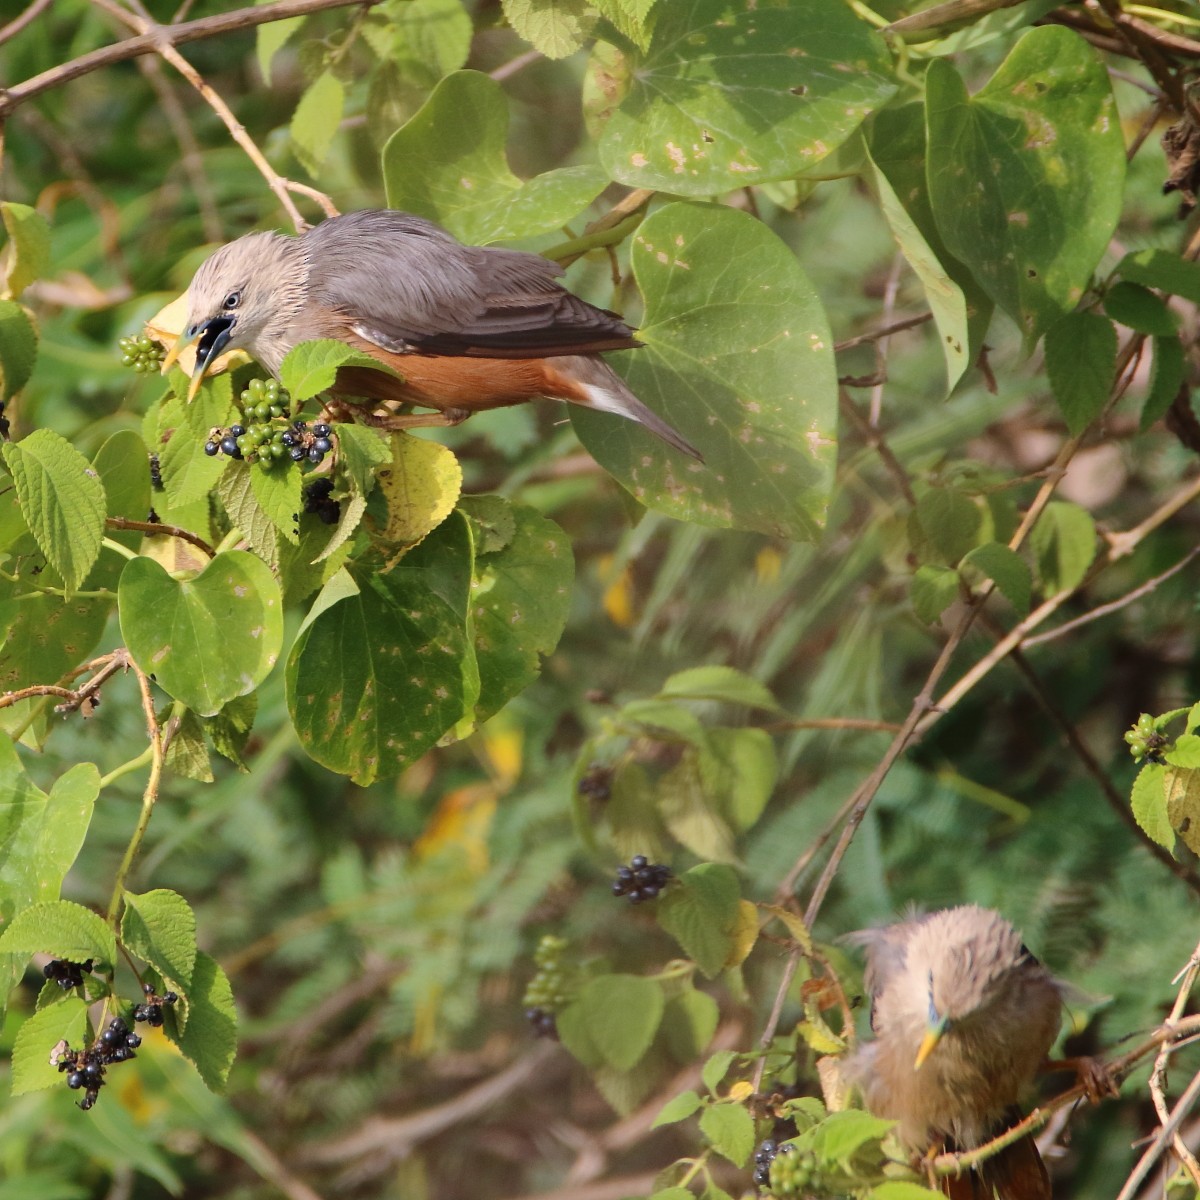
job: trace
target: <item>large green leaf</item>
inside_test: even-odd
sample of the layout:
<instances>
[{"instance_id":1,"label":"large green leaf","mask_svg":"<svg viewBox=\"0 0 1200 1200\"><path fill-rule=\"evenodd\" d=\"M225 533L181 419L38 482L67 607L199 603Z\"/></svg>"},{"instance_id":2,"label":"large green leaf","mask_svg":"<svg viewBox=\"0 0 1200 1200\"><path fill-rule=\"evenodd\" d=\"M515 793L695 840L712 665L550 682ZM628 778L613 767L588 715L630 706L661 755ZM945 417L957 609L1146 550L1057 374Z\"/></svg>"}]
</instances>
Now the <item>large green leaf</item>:
<instances>
[{"instance_id":1,"label":"large green leaf","mask_svg":"<svg viewBox=\"0 0 1200 1200\"><path fill-rule=\"evenodd\" d=\"M1120 211L1125 165L1123 137L1107 74L1091 48L1078 35L1057 25L1032 29L1020 41L987 85L972 98L955 69L943 60L934 61L927 74L928 173L930 198L939 229L950 251L973 269L987 293L1019 323L1028 344L1077 304L1115 228Z\"/></svg>"},{"instance_id":2,"label":"large green leaf","mask_svg":"<svg viewBox=\"0 0 1200 1200\"><path fill-rule=\"evenodd\" d=\"M289 711L302 745L315 760L364 784L394 775L428 749L463 715L462 657L470 652L462 623L444 599L414 579L394 574L356 581L344 570L331 579L318 598L288 658L286 682Z\"/></svg>"},{"instance_id":3,"label":"large green leaf","mask_svg":"<svg viewBox=\"0 0 1200 1200\"><path fill-rule=\"evenodd\" d=\"M498 83L475 71L460 71L443 78L420 110L391 137L384 149L382 162L388 206L412 212L438 222L463 241L478 244L529 237L555 230L580 213L602 191L608 180L603 171L588 165L549 170L522 184L507 165L506 146L509 119L506 96Z\"/></svg>"},{"instance_id":4,"label":"large green leaf","mask_svg":"<svg viewBox=\"0 0 1200 1200\"><path fill-rule=\"evenodd\" d=\"M835 461L837 397L830 330L818 297L790 250L760 221L729 208L677 202L653 214L638 230L632 257L634 272L645 299L644 349L614 355L634 392L702 451L703 465L672 451L632 422L572 406L571 418L587 448L644 506L703 525L750 529L790 538L813 539L823 523Z\"/></svg>"},{"instance_id":5,"label":"large green leaf","mask_svg":"<svg viewBox=\"0 0 1200 1200\"><path fill-rule=\"evenodd\" d=\"M215 715L228 701L252 691L269 674L281 650L283 634L282 606L279 586L268 567L253 554L236 550L219 554L193 579L176 581L156 562L143 556L130 561L121 575L118 597L122 634L133 657L143 671L154 674L160 687L202 716Z\"/></svg>"},{"instance_id":6,"label":"large green leaf","mask_svg":"<svg viewBox=\"0 0 1200 1200\"><path fill-rule=\"evenodd\" d=\"M66 591L77 590L99 555L105 520L105 490L100 478L89 462L66 440L50 429L38 429L18 443L5 443L2 451L15 486L22 513L41 550L62 577Z\"/></svg>"},{"instance_id":7,"label":"large green leaf","mask_svg":"<svg viewBox=\"0 0 1200 1200\"><path fill-rule=\"evenodd\" d=\"M189 1015L185 1031L178 1037L178 1044L185 1056L191 1060L210 1089L219 1092L224 1090L237 1049L237 1019L232 990L224 971L212 957L200 950L196 955L191 983L187 995Z\"/></svg>"},{"instance_id":8,"label":"large green leaf","mask_svg":"<svg viewBox=\"0 0 1200 1200\"><path fill-rule=\"evenodd\" d=\"M871 111L885 103L896 89L885 41L840 0L794 0L788 5L766 6L747 0L675 0L663 8L647 55L633 65L628 93L608 121L600 141L600 159L612 176L623 183L689 196L703 196L793 176L817 163L844 142Z\"/></svg>"}]
</instances>

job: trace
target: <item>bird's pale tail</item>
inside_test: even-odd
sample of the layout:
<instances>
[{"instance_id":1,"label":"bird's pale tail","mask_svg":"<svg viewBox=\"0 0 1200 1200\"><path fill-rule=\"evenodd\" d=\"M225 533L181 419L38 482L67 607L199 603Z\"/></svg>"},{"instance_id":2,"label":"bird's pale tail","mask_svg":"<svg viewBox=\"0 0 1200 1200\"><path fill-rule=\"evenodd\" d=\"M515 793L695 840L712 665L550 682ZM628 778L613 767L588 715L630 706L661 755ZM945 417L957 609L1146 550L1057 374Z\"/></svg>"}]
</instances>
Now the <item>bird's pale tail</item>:
<instances>
[{"instance_id":1,"label":"bird's pale tail","mask_svg":"<svg viewBox=\"0 0 1200 1200\"><path fill-rule=\"evenodd\" d=\"M597 357L578 355L552 360L557 372L565 377L587 396L586 401L576 401L595 409L620 415L640 424L676 449L700 462L705 461L700 452L670 425L639 400L605 361Z\"/></svg>"}]
</instances>

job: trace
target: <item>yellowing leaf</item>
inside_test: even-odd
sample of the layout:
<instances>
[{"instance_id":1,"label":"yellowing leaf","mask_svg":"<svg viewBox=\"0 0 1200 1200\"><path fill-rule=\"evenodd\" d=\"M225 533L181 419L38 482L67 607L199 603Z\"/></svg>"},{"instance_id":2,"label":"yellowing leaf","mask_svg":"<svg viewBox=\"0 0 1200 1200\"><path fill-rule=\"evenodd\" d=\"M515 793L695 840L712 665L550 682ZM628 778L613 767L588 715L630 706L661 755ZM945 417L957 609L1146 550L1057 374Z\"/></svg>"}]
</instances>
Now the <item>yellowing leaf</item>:
<instances>
[{"instance_id":1,"label":"yellowing leaf","mask_svg":"<svg viewBox=\"0 0 1200 1200\"><path fill-rule=\"evenodd\" d=\"M387 502L388 517L383 536L386 541L406 549L420 542L449 515L458 499L462 483L462 468L452 452L440 444L397 432L391 436L391 463L377 469L377 480Z\"/></svg>"},{"instance_id":2,"label":"yellowing leaf","mask_svg":"<svg viewBox=\"0 0 1200 1200\"><path fill-rule=\"evenodd\" d=\"M612 555L605 555L598 560L597 567L601 581L607 585L603 594L602 601L604 611L614 624L623 629L631 628L636 620L633 579L631 567L627 564L619 573L614 573L612 567Z\"/></svg>"},{"instance_id":3,"label":"yellowing leaf","mask_svg":"<svg viewBox=\"0 0 1200 1200\"><path fill-rule=\"evenodd\" d=\"M811 952L813 948L812 936L800 916L781 906L769 905L762 905L764 909L783 923L792 937L805 952Z\"/></svg>"},{"instance_id":4,"label":"yellowing leaf","mask_svg":"<svg viewBox=\"0 0 1200 1200\"><path fill-rule=\"evenodd\" d=\"M1200 852L1200 770L1192 769L1167 770L1165 782L1167 813L1170 824L1185 844L1194 852Z\"/></svg>"},{"instance_id":5,"label":"yellowing leaf","mask_svg":"<svg viewBox=\"0 0 1200 1200\"><path fill-rule=\"evenodd\" d=\"M750 900L742 899L739 903L738 910L732 932L732 944L725 963L726 967L736 967L741 965L749 955L757 940L759 931L757 907Z\"/></svg>"},{"instance_id":6,"label":"yellowing leaf","mask_svg":"<svg viewBox=\"0 0 1200 1200\"><path fill-rule=\"evenodd\" d=\"M729 1090L729 1099L735 1101L742 1101L754 1094L754 1090L753 1086L749 1081L741 1080L733 1084Z\"/></svg>"},{"instance_id":7,"label":"yellowing leaf","mask_svg":"<svg viewBox=\"0 0 1200 1200\"><path fill-rule=\"evenodd\" d=\"M519 726L505 719L502 712L481 730L481 740L498 789L502 792L508 791L519 777L523 763L523 731Z\"/></svg>"},{"instance_id":8,"label":"yellowing leaf","mask_svg":"<svg viewBox=\"0 0 1200 1200\"><path fill-rule=\"evenodd\" d=\"M443 796L424 831L413 845L414 854L419 858L426 858L449 846L458 846L465 852L470 870L481 875L488 866L487 842L497 803L496 791L490 783L476 783L450 792Z\"/></svg>"}]
</instances>

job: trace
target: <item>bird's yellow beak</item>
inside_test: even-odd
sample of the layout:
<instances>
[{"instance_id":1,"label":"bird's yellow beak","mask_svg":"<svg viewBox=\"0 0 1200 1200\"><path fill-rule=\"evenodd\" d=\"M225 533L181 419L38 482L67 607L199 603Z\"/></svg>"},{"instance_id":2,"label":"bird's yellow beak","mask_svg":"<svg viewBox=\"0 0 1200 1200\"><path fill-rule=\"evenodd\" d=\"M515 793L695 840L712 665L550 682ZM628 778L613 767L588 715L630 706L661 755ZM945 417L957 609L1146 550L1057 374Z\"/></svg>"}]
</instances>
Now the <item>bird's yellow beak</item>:
<instances>
[{"instance_id":1,"label":"bird's yellow beak","mask_svg":"<svg viewBox=\"0 0 1200 1200\"><path fill-rule=\"evenodd\" d=\"M929 1026L916 1055L913 1067L914 1071L919 1070L939 1043L948 1026L948 1020L942 1018Z\"/></svg>"},{"instance_id":2,"label":"bird's yellow beak","mask_svg":"<svg viewBox=\"0 0 1200 1200\"><path fill-rule=\"evenodd\" d=\"M168 350L162 361L160 371L165 375L176 363L183 351L194 341L194 337L188 337L181 333Z\"/></svg>"},{"instance_id":3,"label":"bird's yellow beak","mask_svg":"<svg viewBox=\"0 0 1200 1200\"><path fill-rule=\"evenodd\" d=\"M197 367L191 377L186 395L186 399L189 404L194 400L195 396L206 376L210 359L197 363Z\"/></svg>"}]
</instances>

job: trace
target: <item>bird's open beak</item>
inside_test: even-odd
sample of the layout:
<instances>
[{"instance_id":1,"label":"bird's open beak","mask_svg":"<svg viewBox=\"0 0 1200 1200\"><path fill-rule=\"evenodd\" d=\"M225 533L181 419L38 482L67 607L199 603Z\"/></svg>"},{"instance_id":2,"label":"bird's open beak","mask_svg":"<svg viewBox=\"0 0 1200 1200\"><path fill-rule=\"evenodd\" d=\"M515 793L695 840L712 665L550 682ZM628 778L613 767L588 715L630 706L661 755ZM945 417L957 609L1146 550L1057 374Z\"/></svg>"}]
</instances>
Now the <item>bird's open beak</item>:
<instances>
[{"instance_id":1,"label":"bird's open beak","mask_svg":"<svg viewBox=\"0 0 1200 1200\"><path fill-rule=\"evenodd\" d=\"M196 366L191 378L187 394L187 402L191 402L202 383L209 367L219 356L231 338L235 319L219 315L198 326L193 326L178 340L165 361L173 362L178 353L198 335Z\"/></svg>"},{"instance_id":2,"label":"bird's open beak","mask_svg":"<svg viewBox=\"0 0 1200 1200\"><path fill-rule=\"evenodd\" d=\"M928 1028L924 1038L918 1050L913 1067L914 1071L919 1070L941 1040L948 1026L948 1021L944 1017Z\"/></svg>"}]
</instances>

